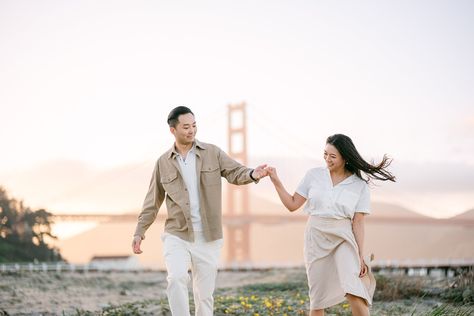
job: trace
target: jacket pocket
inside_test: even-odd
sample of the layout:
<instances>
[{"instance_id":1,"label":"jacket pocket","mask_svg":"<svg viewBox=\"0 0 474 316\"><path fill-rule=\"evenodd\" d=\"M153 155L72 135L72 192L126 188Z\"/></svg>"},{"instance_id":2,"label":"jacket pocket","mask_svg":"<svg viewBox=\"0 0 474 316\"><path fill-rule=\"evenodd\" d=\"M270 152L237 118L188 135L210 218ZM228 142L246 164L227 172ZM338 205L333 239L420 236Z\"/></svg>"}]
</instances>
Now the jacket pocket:
<instances>
[{"instance_id":1,"label":"jacket pocket","mask_svg":"<svg viewBox=\"0 0 474 316\"><path fill-rule=\"evenodd\" d=\"M171 173L164 175L162 175L160 181L167 194L171 194L176 192L179 191L180 186L179 188L178 173L177 172Z\"/></svg>"},{"instance_id":2,"label":"jacket pocket","mask_svg":"<svg viewBox=\"0 0 474 316\"><path fill-rule=\"evenodd\" d=\"M210 185L216 185L221 183L221 178L220 169L218 165L205 165L201 170L201 181L205 186Z\"/></svg>"}]
</instances>

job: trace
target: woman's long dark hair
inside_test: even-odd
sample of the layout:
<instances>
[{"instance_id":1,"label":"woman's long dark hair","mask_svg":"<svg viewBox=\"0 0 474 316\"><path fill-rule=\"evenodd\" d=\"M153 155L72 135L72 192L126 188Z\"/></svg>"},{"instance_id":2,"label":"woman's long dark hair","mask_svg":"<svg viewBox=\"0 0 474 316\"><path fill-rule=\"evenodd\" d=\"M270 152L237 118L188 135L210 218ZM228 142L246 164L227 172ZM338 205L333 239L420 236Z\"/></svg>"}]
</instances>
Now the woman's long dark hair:
<instances>
[{"instance_id":1,"label":"woman's long dark hair","mask_svg":"<svg viewBox=\"0 0 474 316\"><path fill-rule=\"evenodd\" d=\"M376 165L373 165L365 161L360 155L352 141L348 136L341 134L336 134L327 138L326 144L334 145L346 162L345 168L352 173L356 174L361 179L368 183L373 179L385 181L389 180L395 182L395 178L386 168L391 164L392 160L385 155L380 163ZM364 179L361 174L361 171L365 173L368 178Z\"/></svg>"}]
</instances>

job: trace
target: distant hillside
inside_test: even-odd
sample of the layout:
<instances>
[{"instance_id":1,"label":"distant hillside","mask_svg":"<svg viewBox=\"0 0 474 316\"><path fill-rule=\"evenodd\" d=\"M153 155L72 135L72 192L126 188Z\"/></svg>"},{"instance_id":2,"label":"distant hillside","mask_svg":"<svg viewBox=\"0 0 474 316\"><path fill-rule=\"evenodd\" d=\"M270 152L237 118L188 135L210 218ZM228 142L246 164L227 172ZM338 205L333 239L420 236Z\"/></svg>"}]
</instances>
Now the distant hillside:
<instances>
[{"instance_id":1,"label":"distant hillside","mask_svg":"<svg viewBox=\"0 0 474 316\"><path fill-rule=\"evenodd\" d=\"M373 202L371 205L371 216L377 217L414 218L431 218L410 210L399 205L381 202ZM293 215L277 200L272 200L255 195L250 195L249 203L250 213L259 215L263 214L280 215ZM222 204L224 214L227 207L226 196L224 193ZM474 210L471 210L472 213L467 212L458 216L470 213L468 219L474 219ZM302 215L304 206L304 205L294 214ZM159 213L166 212L165 204L163 205ZM139 214L139 209L137 212L132 214Z\"/></svg>"},{"instance_id":2,"label":"distant hillside","mask_svg":"<svg viewBox=\"0 0 474 316\"><path fill-rule=\"evenodd\" d=\"M452 219L463 220L474 220L474 209L470 209L472 210L469 210L456 216L452 217Z\"/></svg>"},{"instance_id":3,"label":"distant hillside","mask_svg":"<svg viewBox=\"0 0 474 316\"><path fill-rule=\"evenodd\" d=\"M371 207L372 211L371 215L378 217L388 217L421 218L430 218L428 217L410 210L399 205L387 203L379 202L372 202Z\"/></svg>"},{"instance_id":4,"label":"distant hillside","mask_svg":"<svg viewBox=\"0 0 474 316\"><path fill-rule=\"evenodd\" d=\"M418 260L455 259L472 258L474 254L473 242L474 238L474 230L468 229L464 226L447 223L434 224L416 221L412 224L389 221L368 221L366 227L366 247L367 251L375 254L377 260ZM278 223L252 222L250 229L251 247L251 256L255 263L263 264L270 263L277 265L284 264L303 264L303 240L306 223L302 221ZM56 242L64 258L74 263L87 263L94 255L133 255L131 251L131 242L136 223L125 221L119 222L99 223L96 227L73 237ZM142 244L143 253L137 257L144 266L164 268L162 242L160 238L163 231L164 221L159 219L146 231L146 238ZM224 263L229 247L226 240L220 262ZM229 232L224 228L224 236Z\"/></svg>"},{"instance_id":5,"label":"distant hillside","mask_svg":"<svg viewBox=\"0 0 474 316\"><path fill-rule=\"evenodd\" d=\"M418 218L430 218L420 214L398 205L394 204L387 203L381 202L373 202L371 205L371 216L378 217L389 217ZM286 214L290 215L289 211L280 203L270 200L256 196L252 196L250 200L250 207L251 213L256 214L266 214L270 213L273 215L281 215ZM297 211L299 215L304 206L301 209ZM225 209L225 204L223 204L223 208Z\"/></svg>"}]
</instances>

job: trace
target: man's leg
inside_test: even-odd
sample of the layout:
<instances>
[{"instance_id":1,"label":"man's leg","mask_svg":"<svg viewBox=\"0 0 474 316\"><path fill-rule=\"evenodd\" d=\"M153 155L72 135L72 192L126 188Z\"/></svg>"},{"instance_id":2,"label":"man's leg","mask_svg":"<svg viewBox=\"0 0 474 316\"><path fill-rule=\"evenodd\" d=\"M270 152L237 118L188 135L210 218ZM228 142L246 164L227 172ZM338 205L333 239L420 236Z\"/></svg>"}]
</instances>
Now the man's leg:
<instances>
[{"instance_id":1,"label":"man's leg","mask_svg":"<svg viewBox=\"0 0 474 316\"><path fill-rule=\"evenodd\" d=\"M196 242L192 244L191 250L192 262L193 291L196 309L195 316L212 316L214 304L213 294L215 287L218 265L221 251L223 243L222 239L211 242L205 242L202 236L196 236Z\"/></svg>"},{"instance_id":2,"label":"man's leg","mask_svg":"<svg viewBox=\"0 0 474 316\"><path fill-rule=\"evenodd\" d=\"M191 261L191 257L188 248L187 242L175 236L166 233L163 238L164 246L164 256L168 274L167 279L168 283L167 290L168 302L173 316L189 316L189 301L188 290L189 276L188 271Z\"/></svg>"}]
</instances>

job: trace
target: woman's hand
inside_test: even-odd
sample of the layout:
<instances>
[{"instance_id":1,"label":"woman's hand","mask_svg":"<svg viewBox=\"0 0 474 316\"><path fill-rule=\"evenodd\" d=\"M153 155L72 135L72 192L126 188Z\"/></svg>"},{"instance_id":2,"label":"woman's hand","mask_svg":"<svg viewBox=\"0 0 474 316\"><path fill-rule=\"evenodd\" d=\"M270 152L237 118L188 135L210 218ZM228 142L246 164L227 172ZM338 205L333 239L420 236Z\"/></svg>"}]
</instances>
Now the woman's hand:
<instances>
[{"instance_id":1,"label":"woman's hand","mask_svg":"<svg viewBox=\"0 0 474 316\"><path fill-rule=\"evenodd\" d=\"M277 173L276 168L270 166L266 168L265 169L272 182L279 181L279 179Z\"/></svg>"},{"instance_id":2,"label":"woman's hand","mask_svg":"<svg viewBox=\"0 0 474 316\"><path fill-rule=\"evenodd\" d=\"M368 272L368 267L364 260L363 256L360 256L360 272L359 277L364 277Z\"/></svg>"}]
</instances>

